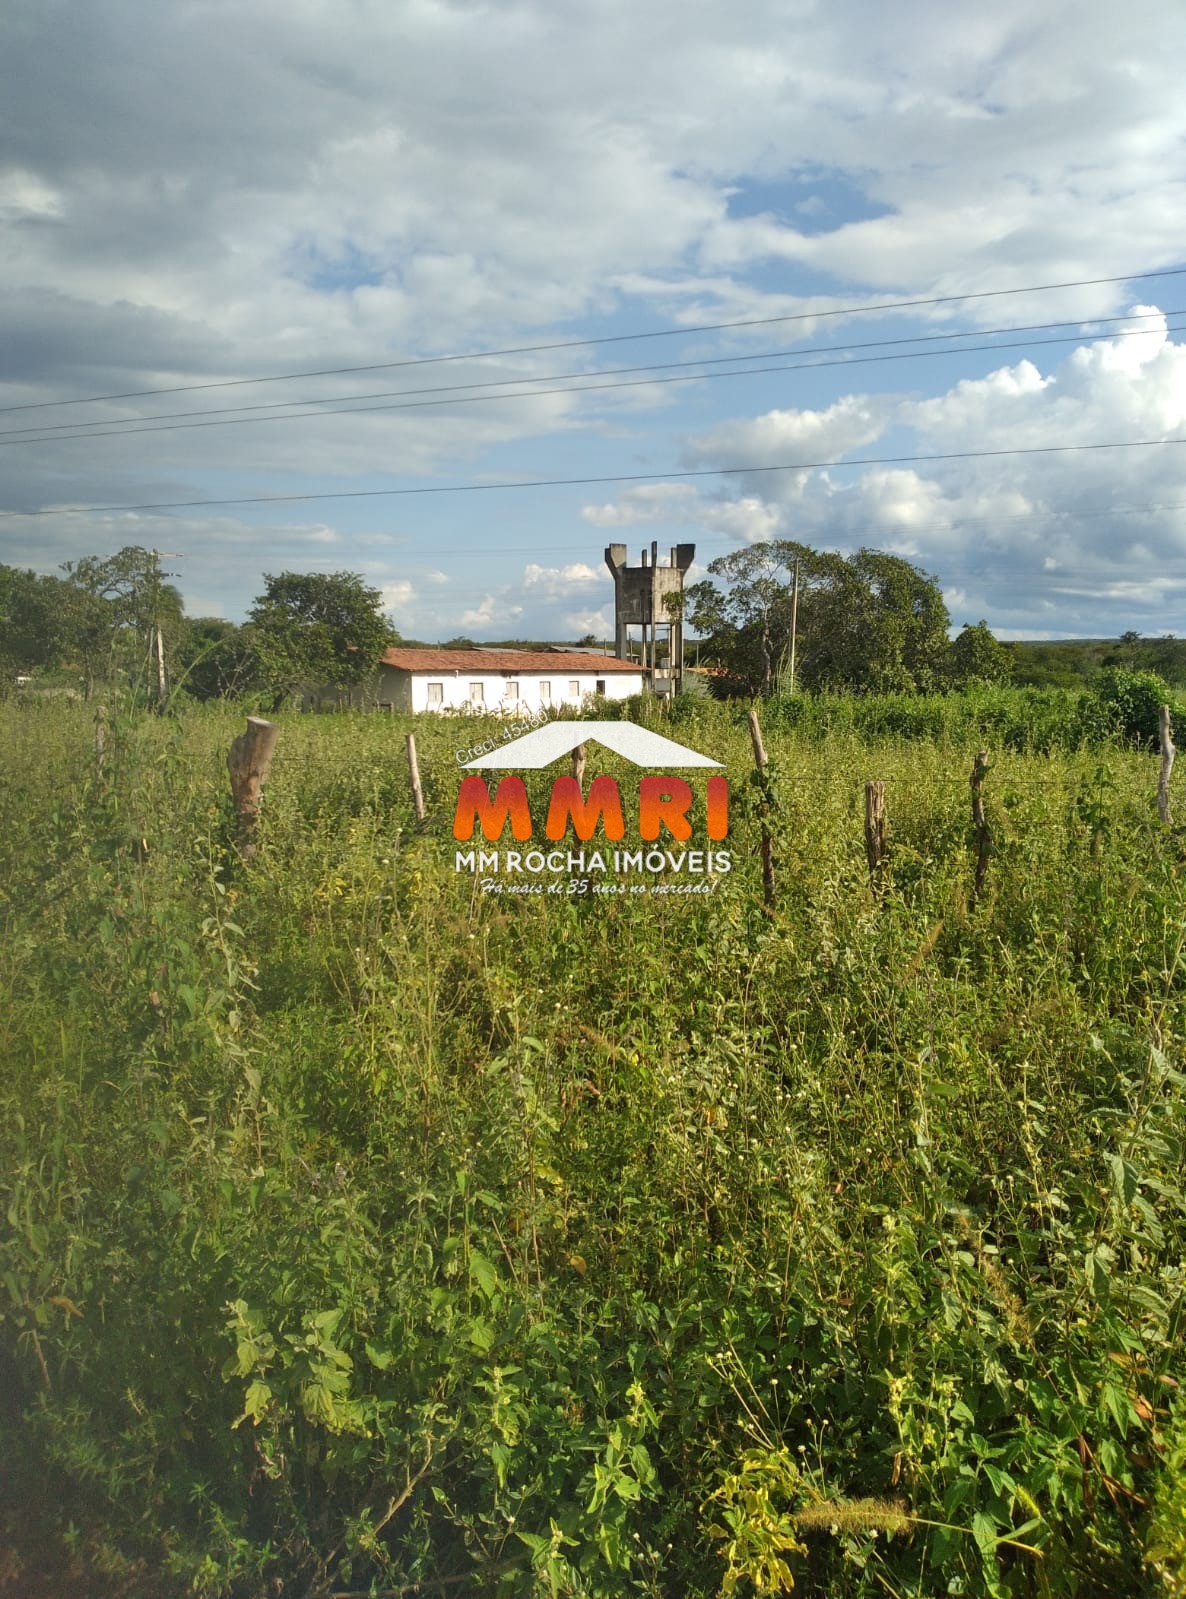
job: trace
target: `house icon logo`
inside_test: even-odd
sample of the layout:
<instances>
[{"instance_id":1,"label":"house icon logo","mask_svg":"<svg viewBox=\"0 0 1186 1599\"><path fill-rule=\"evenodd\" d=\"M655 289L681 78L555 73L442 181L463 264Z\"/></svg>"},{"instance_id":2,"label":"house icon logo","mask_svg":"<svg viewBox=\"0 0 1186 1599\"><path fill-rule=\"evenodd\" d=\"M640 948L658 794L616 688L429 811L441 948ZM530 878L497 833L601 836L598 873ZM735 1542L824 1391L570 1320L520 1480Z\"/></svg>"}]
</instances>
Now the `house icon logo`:
<instances>
[{"instance_id":1,"label":"house icon logo","mask_svg":"<svg viewBox=\"0 0 1186 1599\"><path fill-rule=\"evenodd\" d=\"M541 770L585 743L597 742L638 766L654 768L718 768L720 763L673 740L628 722L608 721L555 721L514 739L496 749L464 763L465 769Z\"/></svg>"},{"instance_id":2,"label":"house icon logo","mask_svg":"<svg viewBox=\"0 0 1186 1599\"><path fill-rule=\"evenodd\" d=\"M653 731L622 721L555 721L490 750L481 750L463 765L471 774L461 779L452 833L457 841L470 841L478 832L488 842L497 842L508 828L516 842L530 842L535 830L527 787L520 773L542 770L589 743L597 743L649 773L638 778L636 828L640 842L656 842L665 837L678 844L691 842L698 827L709 842L724 841L728 832L728 781L724 775L708 776L702 801L696 798L688 781L673 772L681 768L719 769L722 763ZM609 841L620 842L627 836L627 815L618 781L610 775L595 776L586 791L577 772L553 778L543 831L548 841L559 842L571 832L583 843L599 832ZM493 795L479 771L504 771Z\"/></svg>"}]
</instances>

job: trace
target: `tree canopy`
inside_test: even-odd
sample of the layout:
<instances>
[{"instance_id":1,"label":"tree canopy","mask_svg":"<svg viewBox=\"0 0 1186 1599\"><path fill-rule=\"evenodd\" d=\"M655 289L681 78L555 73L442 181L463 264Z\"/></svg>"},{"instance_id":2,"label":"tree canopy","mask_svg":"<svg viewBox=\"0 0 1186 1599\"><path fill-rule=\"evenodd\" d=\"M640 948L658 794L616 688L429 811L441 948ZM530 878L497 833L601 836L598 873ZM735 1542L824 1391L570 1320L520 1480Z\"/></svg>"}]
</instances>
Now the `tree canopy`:
<instances>
[{"instance_id":1,"label":"tree canopy","mask_svg":"<svg viewBox=\"0 0 1186 1599\"><path fill-rule=\"evenodd\" d=\"M961 687L977 683L1001 683L1010 680L1014 670L1014 657L1009 648L995 637L983 619L974 625L966 625L950 646L949 661L949 674L953 685Z\"/></svg>"},{"instance_id":2,"label":"tree canopy","mask_svg":"<svg viewBox=\"0 0 1186 1599\"><path fill-rule=\"evenodd\" d=\"M708 637L707 653L723 668L726 691L767 695L786 683L789 667L793 569L798 561L799 583L795 677L803 688L878 691L926 691L942 682L947 661L949 616L936 579L901 557L865 548L845 558L785 539L751 545L709 563L709 578L687 589L688 616L696 631Z\"/></svg>"},{"instance_id":3,"label":"tree canopy","mask_svg":"<svg viewBox=\"0 0 1186 1599\"><path fill-rule=\"evenodd\" d=\"M90 690L96 679L117 672L132 682L144 675L150 645L159 626L165 660L172 658L184 630L181 596L173 586L163 581L158 552L128 545L109 557L89 556L63 564L63 578L0 566L0 658L23 667L74 667Z\"/></svg>"},{"instance_id":4,"label":"tree canopy","mask_svg":"<svg viewBox=\"0 0 1186 1599\"><path fill-rule=\"evenodd\" d=\"M280 697L306 685L345 689L370 675L383 651L397 636L381 610L382 596L356 573L305 574L286 572L276 575L265 574L265 591L249 612L250 636L260 684Z\"/></svg>"}]
</instances>

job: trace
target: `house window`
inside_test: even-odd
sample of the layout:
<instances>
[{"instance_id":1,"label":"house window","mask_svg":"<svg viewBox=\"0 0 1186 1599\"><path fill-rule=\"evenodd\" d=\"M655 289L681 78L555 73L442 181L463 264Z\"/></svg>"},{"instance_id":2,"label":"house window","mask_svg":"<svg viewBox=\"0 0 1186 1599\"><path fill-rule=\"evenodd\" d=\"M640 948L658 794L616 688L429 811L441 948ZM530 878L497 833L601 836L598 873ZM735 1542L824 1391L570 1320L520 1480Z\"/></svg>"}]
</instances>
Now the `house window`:
<instances>
[{"instance_id":1,"label":"house window","mask_svg":"<svg viewBox=\"0 0 1186 1599\"><path fill-rule=\"evenodd\" d=\"M516 702L520 699L520 684L518 680L508 680L507 684L506 697Z\"/></svg>"},{"instance_id":2,"label":"house window","mask_svg":"<svg viewBox=\"0 0 1186 1599\"><path fill-rule=\"evenodd\" d=\"M469 686L469 699L472 704L480 704L484 703L484 685L480 682L471 682Z\"/></svg>"},{"instance_id":3,"label":"house window","mask_svg":"<svg viewBox=\"0 0 1186 1599\"><path fill-rule=\"evenodd\" d=\"M598 678L595 682L595 692L603 697L606 693L606 680Z\"/></svg>"},{"instance_id":4,"label":"house window","mask_svg":"<svg viewBox=\"0 0 1186 1599\"><path fill-rule=\"evenodd\" d=\"M438 682L427 682L427 704L430 706L443 704L443 684Z\"/></svg>"},{"instance_id":5,"label":"house window","mask_svg":"<svg viewBox=\"0 0 1186 1599\"><path fill-rule=\"evenodd\" d=\"M570 680L568 687L568 697L572 699L580 699L580 685L579 680Z\"/></svg>"},{"instance_id":6,"label":"house window","mask_svg":"<svg viewBox=\"0 0 1186 1599\"><path fill-rule=\"evenodd\" d=\"M539 685L540 697L541 703L549 703L551 699L552 688L550 680L541 680Z\"/></svg>"}]
</instances>

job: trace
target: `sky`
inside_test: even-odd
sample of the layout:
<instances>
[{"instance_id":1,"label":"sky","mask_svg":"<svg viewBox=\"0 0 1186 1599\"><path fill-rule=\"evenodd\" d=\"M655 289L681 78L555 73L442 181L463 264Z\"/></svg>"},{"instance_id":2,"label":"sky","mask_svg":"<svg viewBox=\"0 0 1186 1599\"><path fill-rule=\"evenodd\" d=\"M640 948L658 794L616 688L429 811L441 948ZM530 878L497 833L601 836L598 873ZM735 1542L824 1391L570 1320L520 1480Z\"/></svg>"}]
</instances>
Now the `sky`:
<instances>
[{"instance_id":1,"label":"sky","mask_svg":"<svg viewBox=\"0 0 1186 1599\"><path fill-rule=\"evenodd\" d=\"M1186 395L1186 37L1177 0L1051 0L960 9L934 0L406 0L8 0L0 17L0 561L39 571L131 544L161 549L190 614L243 619L269 573L353 571L376 588L399 631L420 640L613 637L605 544L696 543L696 568L755 540L782 536L845 554L864 546L902 554L939 579L955 627L982 619L1006 639L1186 634L1186 441Z\"/></svg>"}]
</instances>

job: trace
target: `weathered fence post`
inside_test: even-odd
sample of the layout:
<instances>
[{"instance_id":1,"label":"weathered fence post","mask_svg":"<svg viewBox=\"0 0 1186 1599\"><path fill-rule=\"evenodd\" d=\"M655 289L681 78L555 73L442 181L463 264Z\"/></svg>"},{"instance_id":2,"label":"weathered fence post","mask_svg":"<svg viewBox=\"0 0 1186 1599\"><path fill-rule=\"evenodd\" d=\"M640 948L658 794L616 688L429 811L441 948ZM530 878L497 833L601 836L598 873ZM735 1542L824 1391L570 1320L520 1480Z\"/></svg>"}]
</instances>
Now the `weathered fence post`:
<instances>
[{"instance_id":1,"label":"weathered fence post","mask_svg":"<svg viewBox=\"0 0 1186 1599\"><path fill-rule=\"evenodd\" d=\"M572 752L572 772L578 786L583 790L583 784L587 759L587 746L583 743L579 743Z\"/></svg>"},{"instance_id":2,"label":"weathered fence post","mask_svg":"<svg viewBox=\"0 0 1186 1599\"><path fill-rule=\"evenodd\" d=\"M227 758L227 763L238 822L238 846L243 859L251 859L255 853L257 824L262 791L280 730L278 725L260 718L248 717L246 731L233 739Z\"/></svg>"},{"instance_id":3,"label":"weathered fence post","mask_svg":"<svg viewBox=\"0 0 1186 1599\"><path fill-rule=\"evenodd\" d=\"M770 909L774 907L775 887L772 839L767 820L763 817L761 823L761 835L760 852L762 871L764 904ZM751 709L749 713L749 724L756 768L762 780L762 787L765 800L768 805L770 798L765 778L768 762L756 709Z\"/></svg>"},{"instance_id":4,"label":"weathered fence post","mask_svg":"<svg viewBox=\"0 0 1186 1599\"><path fill-rule=\"evenodd\" d=\"M94 718L94 734L95 766L96 774L100 779L104 775L106 752L106 708L101 704L96 707Z\"/></svg>"},{"instance_id":5,"label":"weathered fence post","mask_svg":"<svg viewBox=\"0 0 1186 1599\"><path fill-rule=\"evenodd\" d=\"M871 882L875 890L880 887L882 863L885 857L887 824L885 802L885 784L883 780L872 780L865 783L865 844Z\"/></svg>"},{"instance_id":6,"label":"weathered fence post","mask_svg":"<svg viewBox=\"0 0 1186 1599\"><path fill-rule=\"evenodd\" d=\"M426 810L419 769L416 745L414 734L410 732L406 735L406 745L415 814L418 822L424 822L426 815Z\"/></svg>"},{"instance_id":7,"label":"weathered fence post","mask_svg":"<svg viewBox=\"0 0 1186 1599\"><path fill-rule=\"evenodd\" d=\"M977 854L972 897L973 904L979 898L987 871L989 857L992 850L992 836L985 817L982 790L983 779L988 768L988 751L982 749L976 755L970 781L972 804L972 818L976 834Z\"/></svg>"},{"instance_id":8,"label":"weathered fence post","mask_svg":"<svg viewBox=\"0 0 1186 1599\"><path fill-rule=\"evenodd\" d=\"M1160 764L1157 797L1158 808L1161 822L1169 826L1172 820L1169 791L1170 778L1176 753L1176 748L1172 739L1170 720L1170 711L1168 705L1162 705L1159 709Z\"/></svg>"}]
</instances>

